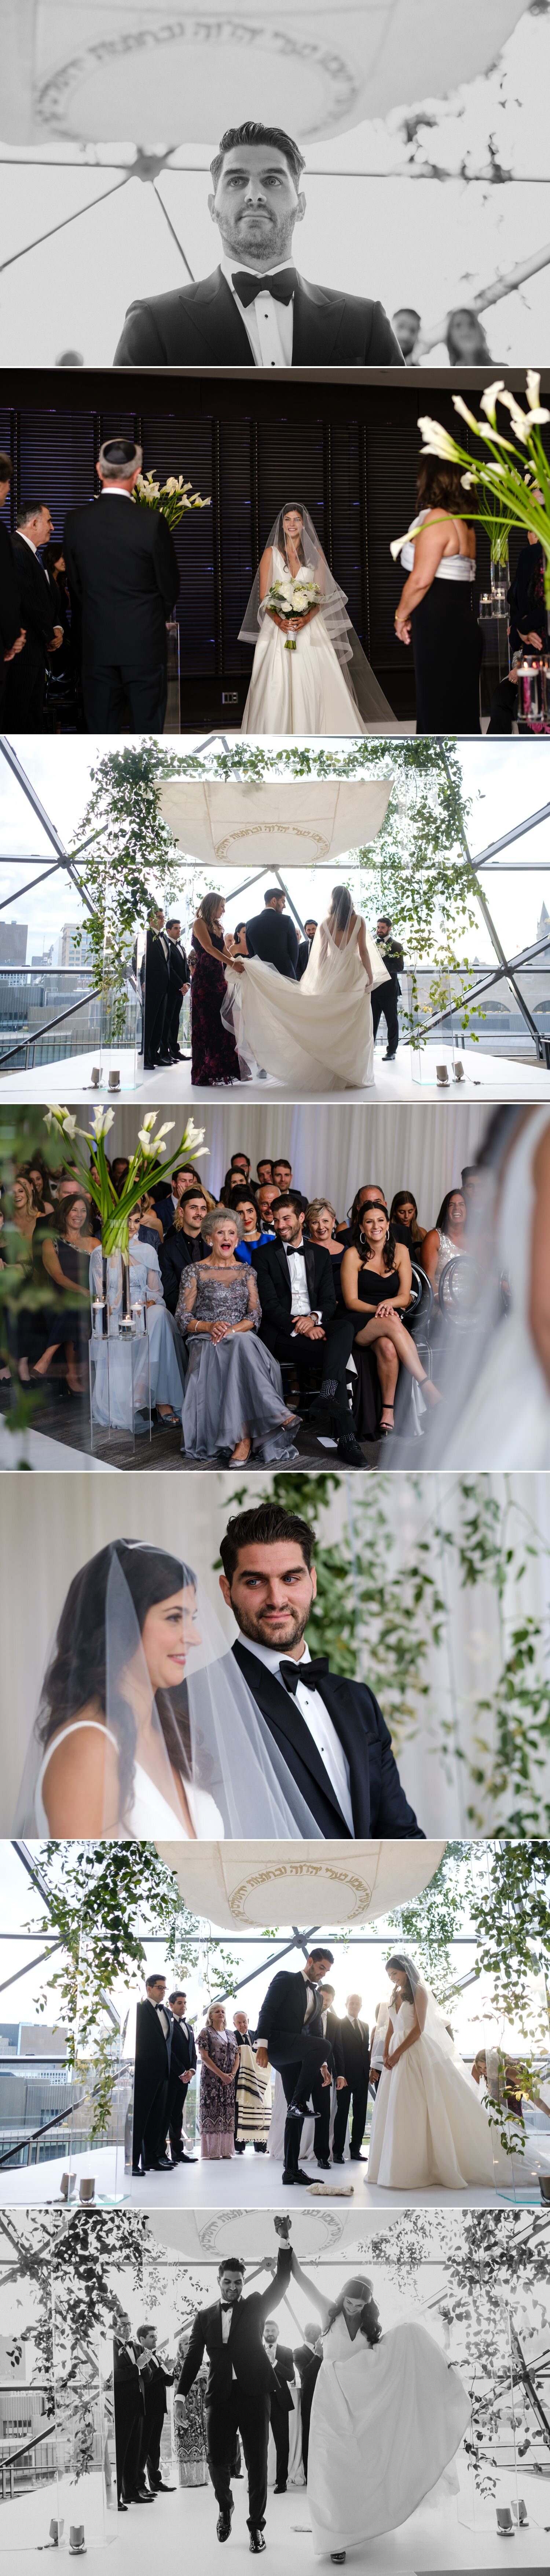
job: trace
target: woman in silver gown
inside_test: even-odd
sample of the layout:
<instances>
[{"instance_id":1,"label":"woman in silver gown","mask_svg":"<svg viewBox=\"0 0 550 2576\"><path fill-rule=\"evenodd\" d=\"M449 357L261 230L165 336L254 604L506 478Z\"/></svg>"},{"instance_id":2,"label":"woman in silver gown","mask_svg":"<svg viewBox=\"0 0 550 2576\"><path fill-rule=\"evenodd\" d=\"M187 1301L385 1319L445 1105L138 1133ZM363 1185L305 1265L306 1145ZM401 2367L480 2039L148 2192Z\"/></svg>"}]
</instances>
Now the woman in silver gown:
<instances>
[{"instance_id":1,"label":"woman in silver gown","mask_svg":"<svg viewBox=\"0 0 550 2576\"><path fill-rule=\"evenodd\" d=\"M261 1316L255 1269L236 1260L236 1246L242 1232L242 1219L220 1206L207 1220L202 1231L213 1247L207 1260L190 1266L183 1272L175 1323L188 1340L189 1362L182 1416L184 1453L197 1459L229 1454L230 1463L245 1463L253 1453L265 1462L298 1455L293 1444L298 1419L285 1405L279 1364L257 1339Z\"/></svg>"}]
</instances>

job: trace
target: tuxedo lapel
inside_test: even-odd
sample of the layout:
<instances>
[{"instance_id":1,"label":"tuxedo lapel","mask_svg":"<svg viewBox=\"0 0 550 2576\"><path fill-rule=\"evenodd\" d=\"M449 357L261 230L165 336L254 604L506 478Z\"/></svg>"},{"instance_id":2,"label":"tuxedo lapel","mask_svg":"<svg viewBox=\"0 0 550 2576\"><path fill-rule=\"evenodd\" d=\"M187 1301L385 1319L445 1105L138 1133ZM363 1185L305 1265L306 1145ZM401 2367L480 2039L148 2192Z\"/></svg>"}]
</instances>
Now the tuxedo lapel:
<instances>
[{"instance_id":1,"label":"tuxedo lapel","mask_svg":"<svg viewBox=\"0 0 550 2576\"><path fill-rule=\"evenodd\" d=\"M292 366L327 363L330 359L345 308L345 296L331 293L330 300L321 289L298 277L294 297Z\"/></svg>"},{"instance_id":2,"label":"tuxedo lapel","mask_svg":"<svg viewBox=\"0 0 550 2576\"><path fill-rule=\"evenodd\" d=\"M292 1304L292 1294L290 1274L286 1251L282 1241L276 1240L273 1249L275 1253L283 1287L286 1291L290 1308Z\"/></svg>"},{"instance_id":3,"label":"tuxedo lapel","mask_svg":"<svg viewBox=\"0 0 550 2576\"><path fill-rule=\"evenodd\" d=\"M233 1649L251 1691L276 1738L295 1752L333 1810L347 1834L348 1830L339 1805L338 1799L310 1730L303 1719L296 1700L286 1691L285 1686L257 1657L248 1653L239 1639Z\"/></svg>"},{"instance_id":4,"label":"tuxedo lapel","mask_svg":"<svg viewBox=\"0 0 550 2576\"><path fill-rule=\"evenodd\" d=\"M331 1718L349 1766L351 1795L354 1820L355 1837L369 1837L371 1830L369 1762L368 1740L358 1719L357 1710L350 1704L340 1678L329 1673L320 1684L320 1694Z\"/></svg>"},{"instance_id":5,"label":"tuxedo lapel","mask_svg":"<svg viewBox=\"0 0 550 2576\"><path fill-rule=\"evenodd\" d=\"M194 296L186 296L184 310L191 316L198 335L203 339L209 362L216 365L254 365L254 357L248 334L237 305L222 271L219 267L208 279L198 281Z\"/></svg>"},{"instance_id":6,"label":"tuxedo lapel","mask_svg":"<svg viewBox=\"0 0 550 2576\"><path fill-rule=\"evenodd\" d=\"M311 1307L317 1306L317 1299L315 1291L315 1272L316 1268L315 1247L310 1241L305 1240L303 1246L305 1258L305 1264L307 1284Z\"/></svg>"}]
</instances>

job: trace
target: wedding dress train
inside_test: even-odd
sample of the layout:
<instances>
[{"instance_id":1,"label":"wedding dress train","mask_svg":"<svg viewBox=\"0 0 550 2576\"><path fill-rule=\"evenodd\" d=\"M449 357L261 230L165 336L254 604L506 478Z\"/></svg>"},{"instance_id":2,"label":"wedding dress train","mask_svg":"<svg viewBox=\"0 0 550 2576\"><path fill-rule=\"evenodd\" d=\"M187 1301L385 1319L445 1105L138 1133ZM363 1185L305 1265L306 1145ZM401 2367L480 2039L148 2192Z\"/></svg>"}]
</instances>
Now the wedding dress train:
<instances>
[{"instance_id":1,"label":"wedding dress train","mask_svg":"<svg viewBox=\"0 0 550 2576\"><path fill-rule=\"evenodd\" d=\"M350 939L338 946L325 920L318 926L302 982L284 976L258 958L246 958L242 975L233 973L229 964L226 969L227 989L239 1057L255 1069L261 1067L279 1081L291 1096L363 1088L374 1085L374 1045L370 989L358 945L362 921L357 917ZM375 986L388 977L375 945L366 933Z\"/></svg>"},{"instance_id":2,"label":"wedding dress train","mask_svg":"<svg viewBox=\"0 0 550 2576\"><path fill-rule=\"evenodd\" d=\"M492 2130L474 2085L450 2041L438 2040L435 2015L425 2026L414 2046L403 2055L393 2071L382 2070L372 2117L367 2181L391 2188L412 2190L436 2184L450 2190L476 2184L494 2187L497 2132ZM415 2004L405 2001L391 2005L392 2035L389 2054L393 2055L415 2025Z\"/></svg>"},{"instance_id":3,"label":"wedding dress train","mask_svg":"<svg viewBox=\"0 0 550 2576\"><path fill-rule=\"evenodd\" d=\"M313 2397L308 2458L308 2495L315 2557L322 2558L357 2544L365 2552L370 2539L403 2524L435 2486L455 2455L471 2417L468 2394L456 2372L449 2367L432 2336L417 2322L399 2324L372 2347L360 2332L352 2341L343 2312L337 2315L323 2338L323 2358Z\"/></svg>"}]
</instances>

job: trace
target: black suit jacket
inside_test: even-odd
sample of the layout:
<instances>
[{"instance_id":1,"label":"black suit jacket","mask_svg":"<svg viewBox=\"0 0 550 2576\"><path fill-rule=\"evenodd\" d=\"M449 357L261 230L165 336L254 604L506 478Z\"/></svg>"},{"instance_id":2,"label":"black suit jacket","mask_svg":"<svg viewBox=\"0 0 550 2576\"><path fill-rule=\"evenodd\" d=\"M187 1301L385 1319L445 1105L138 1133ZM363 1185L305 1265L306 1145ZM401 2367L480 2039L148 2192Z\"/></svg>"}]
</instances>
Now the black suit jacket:
<instances>
[{"instance_id":1,"label":"black suit jacket","mask_svg":"<svg viewBox=\"0 0 550 2576\"><path fill-rule=\"evenodd\" d=\"M186 2396L196 2378L205 2352L209 2360L209 2371L205 2394L207 2403L226 2400L231 2390L233 2368L238 2383L245 2393L254 2396L259 2392L278 2393L276 2376L263 2345L263 2329L266 2318L279 2303L289 2283L291 2271L291 2249L279 2248L276 2275L264 2293L254 2292L240 2299L234 2308L228 2342L224 2345L222 2337L221 2308L219 2300L199 2312L194 2321L185 2358L177 2386L177 2395Z\"/></svg>"},{"instance_id":2,"label":"black suit jacket","mask_svg":"<svg viewBox=\"0 0 550 2576\"><path fill-rule=\"evenodd\" d=\"M136 2017L136 2047L135 2054L136 2070L142 2070L158 2084L167 2079L170 2070L171 2046L173 2024L168 2005L162 2007L169 2014L170 2028L166 2039L155 2007L147 1997L138 2001Z\"/></svg>"},{"instance_id":3,"label":"black suit jacket","mask_svg":"<svg viewBox=\"0 0 550 2576\"><path fill-rule=\"evenodd\" d=\"M300 982L305 974L309 959L312 942L309 939L304 937L299 943L297 967L297 978Z\"/></svg>"},{"instance_id":4,"label":"black suit jacket","mask_svg":"<svg viewBox=\"0 0 550 2576\"><path fill-rule=\"evenodd\" d=\"M274 966L280 974L295 981L298 956L298 943L297 934L292 920L265 905L263 911L246 923L246 936L249 953Z\"/></svg>"},{"instance_id":5,"label":"black suit jacket","mask_svg":"<svg viewBox=\"0 0 550 2576\"><path fill-rule=\"evenodd\" d=\"M170 963L168 953L169 944L164 933L155 932L152 928L147 928L145 958L141 973L141 981L145 986L145 994L148 1007L148 1015L157 1010L164 995L168 994L170 975Z\"/></svg>"},{"instance_id":6,"label":"black suit jacket","mask_svg":"<svg viewBox=\"0 0 550 2576\"><path fill-rule=\"evenodd\" d=\"M343 2056L343 2068L348 2084L352 2089L362 2081L368 2081L370 2066L370 2045L368 2024L360 2019L357 2027L347 2014L341 2019L340 2028Z\"/></svg>"},{"instance_id":7,"label":"black suit jacket","mask_svg":"<svg viewBox=\"0 0 550 2576\"><path fill-rule=\"evenodd\" d=\"M294 2382L295 2377L293 2349L279 2342L272 2363L277 2383L277 2395L281 2406L290 2415L293 2411L293 2400L289 2384Z\"/></svg>"},{"instance_id":8,"label":"black suit jacket","mask_svg":"<svg viewBox=\"0 0 550 2576\"><path fill-rule=\"evenodd\" d=\"M175 996L176 989L180 991L190 983L190 972L186 954L180 943L169 939L168 947L169 982Z\"/></svg>"},{"instance_id":9,"label":"black suit jacket","mask_svg":"<svg viewBox=\"0 0 550 2576\"><path fill-rule=\"evenodd\" d=\"M179 1297L182 1275L186 1267L207 1257L211 1248L200 1235L191 1242L182 1231L173 1225L166 1230L162 1244L158 1244L158 1256L166 1307L175 1316ZM162 1218L162 1201L159 1210Z\"/></svg>"},{"instance_id":10,"label":"black suit jacket","mask_svg":"<svg viewBox=\"0 0 550 2576\"><path fill-rule=\"evenodd\" d=\"M262 1315L261 1337L266 1324L274 1332L288 1335L292 1320L292 1286L285 1246L276 1238L256 1252L255 1264ZM336 1295L331 1258L327 1252L304 1239L303 1248L305 1256L306 1276L311 1308L319 1310L324 1327L336 1311Z\"/></svg>"},{"instance_id":11,"label":"black suit jacket","mask_svg":"<svg viewBox=\"0 0 550 2576\"><path fill-rule=\"evenodd\" d=\"M129 2388L132 2382L136 2405L139 2411L144 2413L145 2407L143 2380L145 2374L139 2370L137 2363L127 2346L115 2336L113 2340L113 2383L115 2392L123 2386Z\"/></svg>"},{"instance_id":12,"label":"black suit jacket","mask_svg":"<svg viewBox=\"0 0 550 2576\"><path fill-rule=\"evenodd\" d=\"M344 2075L344 2057L342 2041L341 2022L334 2009L330 2008L327 2013L326 2024L326 2036L332 2048L336 2076Z\"/></svg>"},{"instance_id":13,"label":"black suit jacket","mask_svg":"<svg viewBox=\"0 0 550 2576\"><path fill-rule=\"evenodd\" d=\"M0 646L2 654L10 650L17 638L24 620L21 612L20 597L20 581L18 577L18 566L8 529L0 523ZM52 616L50 627L50 636L55 621Z\"/></svg>"},{"instance_id":14,"label":"black suit jacket","mask_svg":"<svg viewBox=\"0 0 550 2576\"><path fill-rule=\"evenodd\" d=\"M170 2066L171 2076L178 2076L183 2072L196 2067L197 2062L195 2038L192 2026L189 2022L185 2024L174 2016L172 2021Z\"/></svg>"},{"instance_id":15,"label":"black suit jacket","mask_svg":"<svg viewBox=\"0 0 550 2576\"><path fill-rule=\"evenodd\" d=\"M276 2042L279 2032L298 2036L302 2033L307 2005L306 1985L301 1971L279 1970L272 1980L260 2010L258 2026L260 2041L269 2049L270 2043ZM311 2037L323 2038L321 2011L319 2007L310 2018L307 2025L308 2033Z\"/></svg>"},{"instance_id":16,"label":"black suit jacket","mask_svg":"<svg viewBox=\"0 0 550 2576\"><path fill-rule=\"evenodd\" d=\"M391 1738L377 1701L366 1685L331 1672L321 1684L321 1693L348 1762L355 1839L425 1839L403 1791L391 1746ZM322 1834L327 1838L352 1838L312 1735L294 1699L272 1670L246 1648L246 1642L239 1636L231 1650L276 1743Z\"/></svg>"},{"instance_id":17,"label":"black suit jacket","mask_svg":"<svg viewBox=\"0 0 550 2576\"><path fill-rule=\"evenodd\" d=\"M68 512L62 541L71 593L81 604L83 666L128 663L136 672L164 662L166 655L166 621L171 615L179 590L179 572L172 537L161 511L141 507L122 494L103 495L102 500Z\"/></svg>"},{"instance_id":18,"label":"black suit jacket","mask_svg":"<svg viewBox=\"0 0 550 2576\"><path fill-rule=\"evenodd\" d=\"M56 618L55 597L40 560L19 532L12 538L13 558L16 580L19 586L20 612L19 625L25 625L27 638L24 654L26 671L34 673L45 667Z\"/></svg>"},{"instance_id":19,"label":"black suit jacket","mask_svg":"<svg viewBox=\"0 0 550 2576\"><path fill-rule=\"evenodd\" d=\"M114 365L181 365L250 366L255 364L248 331L220 266L211 275L173 291L131 304L115 354ZM403 355L381 303L318 286L298 276L294 298L292 366L361 365L404 365Z\"/></svg>"}]
</instances>

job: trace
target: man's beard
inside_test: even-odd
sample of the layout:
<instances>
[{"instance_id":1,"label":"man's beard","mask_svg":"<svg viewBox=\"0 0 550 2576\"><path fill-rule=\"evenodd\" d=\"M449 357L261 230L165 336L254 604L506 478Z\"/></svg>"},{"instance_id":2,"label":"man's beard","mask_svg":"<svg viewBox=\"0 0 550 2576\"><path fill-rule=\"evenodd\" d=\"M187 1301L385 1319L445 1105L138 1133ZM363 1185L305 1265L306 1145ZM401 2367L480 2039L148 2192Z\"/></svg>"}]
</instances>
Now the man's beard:
<instances>
[{"instance_id":1,"label":"man's beard","mask_svg":"<svg viewBox=\"0 0 550 2576\"><path fill-rule=\"evenodd\" d=\"M236 1610L233 1603L234 1614L237 1618L241 1634L267 1646L273 1646L274 1650L283 1654L299 1643L304 1635L310 1614L311 1604L301 1620L293 1622L288 1637L274 1636L269 1621L266 1634L263 1629L262 1613L255 1622L251 1613L248 1617L243 1609Z\"/></svg>"},{"instance_id":2,"label":"man's beard","mask_svg":"<svg viewBox=\"0 0 550 2576\"><path fill-rule=\"evenodd\" d=\"M292 231L289 238L289 223L279 224L271 218L268 225L264 223L256 225L254 216L243 214L235 223L232 240L227 234L223 246L227 256L243 260L248 256L254 259L262 259L267 269L285 259L292 260Z\"/></svg>"}]
</instances>

